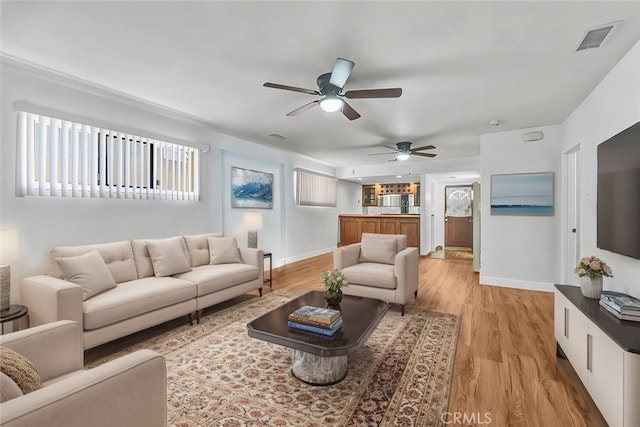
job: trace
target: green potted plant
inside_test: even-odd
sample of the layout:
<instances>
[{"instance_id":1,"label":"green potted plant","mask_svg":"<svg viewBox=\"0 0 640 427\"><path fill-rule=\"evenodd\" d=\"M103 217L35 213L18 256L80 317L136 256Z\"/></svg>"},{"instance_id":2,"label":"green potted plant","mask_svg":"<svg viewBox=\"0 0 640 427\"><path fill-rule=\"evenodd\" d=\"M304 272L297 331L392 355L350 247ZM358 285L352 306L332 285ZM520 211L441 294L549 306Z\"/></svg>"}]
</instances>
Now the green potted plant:
<instances>
[{"instance_id":1,"label":"green potted plant","mask_svg":"<svg viewBox=\"0 0 640 427\"><path fill-rule=\"evenodd\" d=\"M575 269L575 273L580 277L580 284L582 293L586 298L599 299L603 288L603 277L613 277L612 270L605 262L594 256L581 258Z\"/></svg>"},{"instance_id":2,"label":"green potted plant","mask_svg":"<svg viewBox=\"0 0 640 427\"><path fill-rule=\"evenodd\" d=\"M340 270L336 269L332 271L324 271L321 275L321 280L323 287L325 290L324 297L330 307L333 306L338 306L342 299L343 295L341 288L348 286L348 279Z\"/></svg>"}]
</instances>

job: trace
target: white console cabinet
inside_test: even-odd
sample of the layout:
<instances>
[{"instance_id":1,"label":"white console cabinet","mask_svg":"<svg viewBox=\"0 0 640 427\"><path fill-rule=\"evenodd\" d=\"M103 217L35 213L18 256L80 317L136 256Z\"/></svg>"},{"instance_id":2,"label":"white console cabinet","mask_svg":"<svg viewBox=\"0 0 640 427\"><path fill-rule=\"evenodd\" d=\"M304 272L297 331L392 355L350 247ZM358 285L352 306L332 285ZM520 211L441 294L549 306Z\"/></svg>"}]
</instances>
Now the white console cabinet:
<instances>
[{"instance_id":1,"label":"white console cabinet","mask_svg":"<svg viewBox=\"0 0 640 427\"><path fill-rule=\"evenodd\" d=\"M640 427L640 323L619 320L600 307L598 300L583 297L579 287L575 286L556 285L554 309L554 329L558 347L558 354L566 356L578 375L609 425L613 427Z\"/></svg>"}]
</instances>

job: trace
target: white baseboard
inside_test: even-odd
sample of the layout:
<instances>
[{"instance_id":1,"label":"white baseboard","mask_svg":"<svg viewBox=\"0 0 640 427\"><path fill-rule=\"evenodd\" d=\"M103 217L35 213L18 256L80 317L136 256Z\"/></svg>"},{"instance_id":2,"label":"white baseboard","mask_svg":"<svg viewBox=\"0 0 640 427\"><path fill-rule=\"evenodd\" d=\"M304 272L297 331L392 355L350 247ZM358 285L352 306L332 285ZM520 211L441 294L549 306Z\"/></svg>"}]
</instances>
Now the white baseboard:
<instances>
[{"instance_id":1,"label":"white baseboard","mask_svg":"<svg viewBox=\"0 0 640 427\"><path fill-rule=\"evenodd\" d=\"M285 259L278 260L279 262L274 263L274 267L284 265L295 262L332 252L336 247L330 247L315 251L284 258Z\"/></svg>"},{"instance_id":2,"label":"white baseboard","mask_svg":"<svg viewBox=\"0 0 640 427\"><path fill-rule=\"evenodd\" d=\"M543 282L527 281L495 277L483 276L481 273L479 280L481 285L487 285L520 289L553 292L554 290L554 283L550 282Z\"/></svg>"}]
</instances>

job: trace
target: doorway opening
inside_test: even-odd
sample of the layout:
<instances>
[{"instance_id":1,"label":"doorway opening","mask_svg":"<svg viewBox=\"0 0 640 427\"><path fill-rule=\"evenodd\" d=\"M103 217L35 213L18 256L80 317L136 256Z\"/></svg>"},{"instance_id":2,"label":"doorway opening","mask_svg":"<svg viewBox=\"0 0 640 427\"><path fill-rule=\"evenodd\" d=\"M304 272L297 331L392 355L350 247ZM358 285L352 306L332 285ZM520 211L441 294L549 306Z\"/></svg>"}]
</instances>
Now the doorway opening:
<instances>
[{"instance_id":1,"label":"doorway opening","mask_svg":"<svg viewBox=\"0 0 640 427\"><path fill-rule=\"evenodd\" d=\"M473 259L473 244L474 240L473 231L473 187L470 185L454 185L445 187L445 193L444 218L445 242L443 250L445 258L454 258Z\"/></svg>"}]
</instances>

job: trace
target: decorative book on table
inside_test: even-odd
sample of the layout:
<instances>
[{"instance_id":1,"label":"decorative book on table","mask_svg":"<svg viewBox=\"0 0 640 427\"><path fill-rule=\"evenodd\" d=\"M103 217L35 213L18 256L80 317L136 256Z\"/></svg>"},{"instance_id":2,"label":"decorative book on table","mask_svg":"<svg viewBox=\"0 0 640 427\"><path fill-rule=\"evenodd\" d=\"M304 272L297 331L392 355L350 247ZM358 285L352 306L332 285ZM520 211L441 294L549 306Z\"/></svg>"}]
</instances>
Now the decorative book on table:
<instances>
[{"instance_id":1,"label":"decorative book on table","mask_svg":"<svg viewBox=\"0 0 640 427\"><path fill-rule=\"evenodd\" d=\"M288 326L295 329L319 334L327 336L333 336L337 331L341 329L343 321L341 317L332 324L331 328L320 327L307 324L303 323L299 323L294 321L288 320Z\"/></svg>"},{"instance_id":2,"label":"decorative book on table","mask_svg":"<svg viewBox=\"0 0 640 427\"><path fill-rule=\"evenodd\" d=\"M632 296L623 293L612 291L603 291L600 298L600 302L606 309L607 307L611 308L620 314L635 316L640 316L640 300Z\"/></svg>"},{"instance_id":3,"label":"decorative book on table","mask_svg":"<svg viewBox=\"0 0 640 427\"><path fill-rule=\"evenodd\" d=\"M325 308L309 306L303 306L289 315L289 320L294 322L323 327L328 328L339 319L341 318L341 311Z\"/></svg>"},{"instance_id":4,"label":"decorative book on table","mask_svg":"<svg viewBox=\"0 0 640 427\"><path fill-rule=\"evenodd\" d=\"M605 310L619 319L631 321L640 322L640 313L639 315L635 315L623 314L618 311L613 307L608 304L602 299L600 299L599 303L601 307L603 307Z\"/></svg>"}]
</instances>

